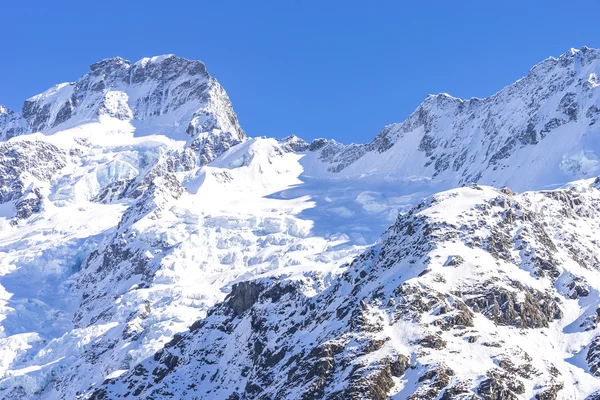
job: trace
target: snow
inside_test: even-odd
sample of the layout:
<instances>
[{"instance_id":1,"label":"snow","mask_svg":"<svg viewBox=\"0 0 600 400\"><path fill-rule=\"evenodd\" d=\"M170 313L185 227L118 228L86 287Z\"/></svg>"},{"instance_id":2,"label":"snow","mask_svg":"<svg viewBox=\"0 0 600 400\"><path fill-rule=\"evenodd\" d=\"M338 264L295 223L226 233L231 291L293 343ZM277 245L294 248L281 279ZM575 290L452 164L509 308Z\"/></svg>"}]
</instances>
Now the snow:
<instances>
[{"instance_id":1,"label":"snow","mask_svg":"<svg viewBox=\"0 0 600 400\"><path fill-rule=\"evenodd\" d=\"M423 182L431 181L432 192L477 182L497 187L506 186L518 191L537 189L556 188L572 180L593 177L600 173L598 158L600 151L598 113L600 102L595 78L600 70L600 52L585 48L572 53L567 53L558 58L551 58L535 66L526 77L485 99L462 100L445 94L430 95L406 121L388 126L369 144L344 146L332 142L323 149L312 154L310 166L305 169L308 176L335 176L353 179L368 177L378 180L419 180Z\"/></svg>"},{"instance_id":2,"label":"snow","mask_svg":"<svg viewBox=\"0 0 600 400\"><path fill-rule=\"evenodd\" d=\"M61 104L72 94L72 90L73 83L62 83L53 86L45 91L28 99L30 101L36 101L45 100L52 97L59 95L61 96L59 101L56 103Z\"/></svg>"}]
</instances>

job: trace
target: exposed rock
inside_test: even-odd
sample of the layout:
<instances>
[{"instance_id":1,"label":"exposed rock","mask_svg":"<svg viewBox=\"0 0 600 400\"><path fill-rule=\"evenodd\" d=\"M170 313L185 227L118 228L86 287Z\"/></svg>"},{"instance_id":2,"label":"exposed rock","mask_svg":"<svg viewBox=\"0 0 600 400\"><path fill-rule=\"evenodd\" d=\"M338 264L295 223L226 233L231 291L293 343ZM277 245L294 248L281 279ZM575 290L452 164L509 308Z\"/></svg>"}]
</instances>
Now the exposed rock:
<instances>
[{"instance_id":1,"label":"exposed rock","mask_svg":"<svg viewBox=\"0 0 600 400\"><path fill-rule=\"evenodd\" d=\"M434 368L430 369L423 375L419 377L418 381L420 384L418 388L406 400L431 400L436 399L449 384L451 377L455 374L452 370L443 366L435 366Z\"/></svg>"},{"instance_id":2,"label":"exposed rock","mask_svg":"<svg viewBox=\"0 0 600 400\"><path fill-rule=\"evenodd\" d=\"M24 195L27 188L30 184L27 177L29 175L39 182L49 182L55 173L66 166L66 155L64 151L49 143L42 141L32 141L20 140L7 143L0 143L0 203L5 203L11 200L15 200Z\"/></svg>"},{"instance_id":3,"label":"exposed rock","mask_svg":"<svg viewBox=\"0 0 600 400\"><path fill-rule=\"evenodd\" d=\"M310 146L307 142L300 138L294 135L291 135L283 139L278 140L282 145L283 149L288 152L302 152L308 150Z\"/></svg>"},{"instance_id":4,"label":"exposed rock","mask_svg":"<svg viewBox=\"0 0 600 400\"><path fill-rule=\"evenodd\" d=\"M556 400L560 391L564 388L564 384L560 383L552 383L545 388L541 390L536 394L535 399L538 400Z\"/></svg>"},{"instance_id":5,"label":"exposed rock","mask_svg":"<svg viewBox=\"0 0 600 400\"><path fill-rule=\"evenodd\" d=\"M487 373L487 378L477 387L477 393L483 400L518 400L518 395L524 393L525 389L523 383L518 379L502 371L496 370L492 370Z\"/></svg>"},{"instance_id":6,"label":"exposed rock","mask_svg":"<svg viewBox=\"0 0 600 400\"><path fill-rule=\"evenodd\" d=\"M16 214L16 219L24 219L28 218L35 213L40 212L42 206L42 202L43 196L38 188L34 188L31 192L27 193L20 199L15 202Z\"/></svg>"},{"instance_id":7,"label":"exposed rock","mask_svg":"<svg viewBox=\"0 0 600 400\"><path fill-rule=\"evenodd\" d=\"M234 311L238 315L249 309L257 301L262 289L262 284L251 282L242 282L233 285L231 292L225 301Z\"/></svg>"},{"instance_id":8,"label":"exposed rock","mask_svg":"<svg viewBox=\"0 0 600 400\"><path fill-rule=\"evenodd\" d=\"M27 133L27 126L25 121L20 114L8 109L2 105L0 105L0 141L5 141L13 137L18 136L22 134Z\"/></svg>"},{"instance_id":9,"label":"exposed rock","mask_svg":"<svg viewBox=\"0 0 600 400\"><path fill-rule=\"evenodd\" d=\"M486 291L479 294L473 293L473 296L465 302L475 311L480 312L498 324L503 325L509 325L522 328L540 328L547 327L550 322L561 317L562 313L555 298L549 295L533 290L515 282L514 284L518 290L511 292L501 288L489 287Z\"/></svg>"},{"instance_id":10,"label":"exposed rock","mask_svg":"<svg viewBox=\"0 0 600 400\"><path fill-rule=\"evenodd\" d=\"M591 341L587 354L586 359L591 373L596 376L600 377L600 335Z\"/></svg>"}]
</instances>

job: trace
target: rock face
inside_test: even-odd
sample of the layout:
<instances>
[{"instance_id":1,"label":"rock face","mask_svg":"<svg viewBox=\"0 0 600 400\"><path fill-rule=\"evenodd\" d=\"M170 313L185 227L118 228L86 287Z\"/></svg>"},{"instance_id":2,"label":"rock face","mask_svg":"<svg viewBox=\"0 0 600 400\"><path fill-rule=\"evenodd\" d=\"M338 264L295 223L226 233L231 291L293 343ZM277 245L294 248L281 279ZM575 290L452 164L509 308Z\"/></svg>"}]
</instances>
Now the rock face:
<instances>
[{"instance_id":1,"label":"rock face","mask_svg":"<svg viewBox=\"0 0 600 400\"><path fill-rule=\"evenodd\" d=\"M21 135L27 131L26 122L21 116L21 115L0 105L0 140L5 141L15 136Z\"/></svg>"},{"instance_id":2,"label":"rock face","mask_svg":"<svg viewBox=\"0 0 600 400\"><path fill-rule=\"evenodd\" d=\"M67 156L64 151L49 143L23 140L0 144L0 204L14 203L15 213L11 224L17 224L19 220L23 220L40 211L44 196L42 192L47 189L56 173L67 165Z\"/></svg>"},{"instance_id":3,"label":"rock face","mask_svg":"<svg viewBox=\"0 0 600 400\"><path fill-rule=\"evenodd\" d=\"M586 359L589 366L590 372L596 376L600 376L600 337L596 337L590 345Z\"/></svg>"},{"instance_id":4,"label":"rock face","mask_svg":"<svg viewBox=\"0 0 600 400\"><path fill-rule=\"evenodd\" d=\"M55 173L66 165L66 155L60 149L53 145L45 142L17 141L18 142L4 143L0 144L0 203L2 203L19 198L24 194L28 186L33 183L27 180L42 182L49 181Z\"/></svg>"},{"instance_id":5,"label":"rock face","mask_svg":"<svg viewBox=\"0 0 600 400\"><path fill-rule=\"evenodd\" d=\"M227 300L211 309L206 318L193 324L189 332L178 336L160 351L128 373L108 381L92 392L91 398L123 398L133 395L151 398L355 398L386 399L393 395L413 399L468 399L571 398L574 389L582 399L592 390L575 388L568 371L575 371L570 363L533 348L543 348L573 335L556 328L579 323L596 311L587 311L575 321L565 318L562 310L573 305L568 282L577 281L579 274L600 276L600 266L581 260L596 239L584 235L572 236L576 232L592 232L600 205L600 192L585 183L564 190L513 195L486 187L467 188L445 192L427 199L397 220L377 244L350 263L321 293L311 297L311 290L322 278L318 273L292 279L264 279L237 285ZM596 370L596 342L589 349L590 372ZM446 263L450 255L463 261L455 264ZM594 378L581 375L586 387Z\"/></svg>"},{"instance_id":6,"label":"rock face","mask_svg":"<svg viewBox=\"0 0 600 400\"><path fill-rule=\"evenodd\" d=\"M446 94L430 95L406 121L386 126L369 144L343 145L334 141L317 141L310 146L329 172L345 176L359 176L367 171L398 178L409 176L435 180L439 186L455 187L476 182L498 186L506 185L519 191L584 178L594 177L600 173L600 165L597 160L600 150L596 145L600 118L600 100L597 77L600 73L600 51L585 47L579 50L573 49L557 58L550 58L533 67L524 78L485 99L462 100Z\"/></svg>"}]
</instances>

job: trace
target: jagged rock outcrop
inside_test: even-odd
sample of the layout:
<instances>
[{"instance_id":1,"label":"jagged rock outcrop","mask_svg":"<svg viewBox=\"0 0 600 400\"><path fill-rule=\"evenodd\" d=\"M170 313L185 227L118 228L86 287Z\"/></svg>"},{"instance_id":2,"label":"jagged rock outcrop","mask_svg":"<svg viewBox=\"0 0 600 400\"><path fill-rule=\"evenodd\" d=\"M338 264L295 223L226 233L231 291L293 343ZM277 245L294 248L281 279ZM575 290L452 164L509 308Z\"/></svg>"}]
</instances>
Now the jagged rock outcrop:
<instances>
[{"instance_id":1,"label":"jagged rock outcrop","mask_svg":"<svg viewBox=\"0 0 600 400\"><path fill-rule=\"evenodd\" d=\"M52 178L55 173L66 165L66 154L59 148L49 143L41 141L27 141L23 140L0 144L0 203L4 203L8 201L14 200L24 195L28 186L35 182L47 182Z\"/></svg>"},{"instance_id":2,"label":"jagged rock outcrop","mask_svg":"<svg viewBox=\"0 0 600 400\"><path fill-rule=\"evenodd\" d=\"M310 145L302 139L294 135L290 135L283 139L279 140L284 150L290 152L303 152L309 149Z\"/></svg>"},{"instance_id":3,"label":"jagged rock outcrop","mask_svg":"<svg viewBox=\"0 0 600 400\"><path fill-rule=\"evenodd\" d=\"M590 344L586 358L591 373L597 376L600 376L600 337L596 337Z\"/></svg>"},{"instance_id":4,"label":"jagged rock outcrop","mask_svg":"<svg viewBox=\"0 0 600 400\"><path fill-rule=\"evenodd\" d=\"M525 393L525 388L523 384L520 380L514 378L502 371L496 370L488 372L488 377L480 383L477 389L477 393L482 399L489 400L517 400L519 395Z\"/></svg>"},{"instance_id":5,"label":"jagged rock outcrop","mask_svg":"<svg viewBox=\"0 0 600 400\"><path fill-rule=\"evenodd\" d=\"M0 104L0 141L5 141L13 137L18 136L26 132L27 132L26 121L22 118L20 114L8 109L4 106Z\"/></svg>"},{"instance_id":6,"label":"jagged rock outcrop","mask_svg":"<svg viewBox=\"0 0 600 400\"><path fill-rule=\"evenodd\" d=\"M32 141L20 140L7 143L0 143L0 204L13 202L15 210L11 224L17 224L19 220L23 220L40 211L44 197L42 189L48 187L56 173L67 165L67 154L61 149L51 144L41 141Z\"/></svg>"}]
</instances>

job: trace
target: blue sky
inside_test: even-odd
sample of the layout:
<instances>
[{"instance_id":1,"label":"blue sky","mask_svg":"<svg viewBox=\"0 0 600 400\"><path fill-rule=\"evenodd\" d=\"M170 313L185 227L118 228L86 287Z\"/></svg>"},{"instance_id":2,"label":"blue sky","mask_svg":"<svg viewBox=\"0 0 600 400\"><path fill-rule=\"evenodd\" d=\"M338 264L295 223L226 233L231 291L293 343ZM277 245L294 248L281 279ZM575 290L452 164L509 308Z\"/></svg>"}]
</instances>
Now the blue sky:
<instances>
[{"instance_id":1,"label":"blue sky","mask_svg":"<svg viewBox=\"0 0 600 400\"><path fill-rule=\"evenodd\" d=\"M591 0L561 1L333 1L293 0L265 1L97 1L27 1L5 0L2 7L0 81L0 103L19 110L24 100L56 83L74 80L87 71L90 64L101 59L118 55L134 61L142 57L167 53L204 61L210 71L226 88L243 127L250 136L282 137L292 133L305 138L327 137L347 142L368 142L384 125L405 119L429 93L446 92L458 97L486 97L525 75L532 66L551 55L557 56L573 47L600 47L600 2Z\"/></svg>"}]
</instances>

